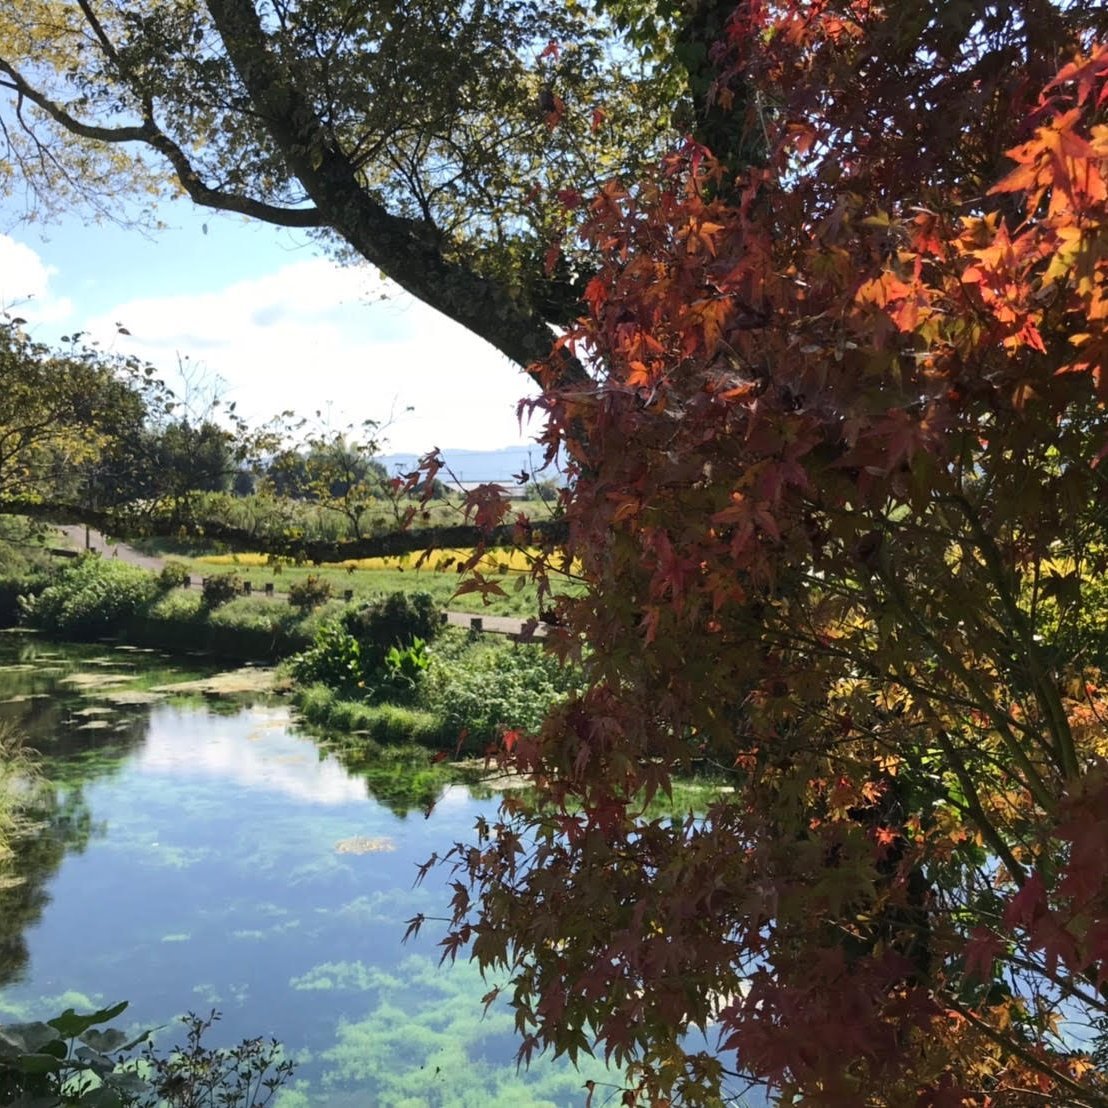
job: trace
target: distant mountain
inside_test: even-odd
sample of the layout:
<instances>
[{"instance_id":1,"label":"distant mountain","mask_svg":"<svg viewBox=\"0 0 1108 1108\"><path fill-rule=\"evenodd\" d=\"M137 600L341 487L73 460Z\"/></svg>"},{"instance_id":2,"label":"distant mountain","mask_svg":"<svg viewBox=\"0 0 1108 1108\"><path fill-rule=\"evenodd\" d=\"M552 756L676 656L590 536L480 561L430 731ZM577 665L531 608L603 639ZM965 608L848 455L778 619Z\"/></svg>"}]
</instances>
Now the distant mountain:
<instances>
[{"instance_id":1,"label":"distant mountain","mask_svg":"<svg viewBox=\"0 0 1108 1108\"><path fill-rule=\"evenodd\" d=\"M440 452L444 460L459 481L467 485L489 482L511 485L518 485L517 475L524 471L532 474L541 464L544 455L541 446L509 446L498 450L480 450L444 448ZM378 456L376 460L386 467L390 473L409 472L418 464L418 454L396 453ZM556 476L552 470L539 475L541 479Z\"/></svg>"}]
</instances>

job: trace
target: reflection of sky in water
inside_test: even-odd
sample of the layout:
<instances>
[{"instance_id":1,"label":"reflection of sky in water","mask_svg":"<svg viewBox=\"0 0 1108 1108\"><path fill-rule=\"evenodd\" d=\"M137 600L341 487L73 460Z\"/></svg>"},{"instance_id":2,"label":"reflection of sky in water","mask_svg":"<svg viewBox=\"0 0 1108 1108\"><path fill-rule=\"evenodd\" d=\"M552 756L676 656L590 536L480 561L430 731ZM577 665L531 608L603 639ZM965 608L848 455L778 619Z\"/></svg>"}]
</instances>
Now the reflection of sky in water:
<instances>
[{"instance_id":1,"label":"reflection of sky in water","mask_svg":"<svg viewBox=\"0 0 1108 1108\"><path fill-rule=\"evenodd\" d=\"M469 833L477 815L495 802L472 800L463 788L450 789L429 819L397 817L368 797L365 786L306 738L289 733L283 708L254 707L231 717L162 703L151 710L148 735L118 773L89 782L84 791L94 819L105 827L83 853L68 855L49 885L51 903L26 936L31 958L26 980L0 992L0 1019L43 1017L70 1003L132 1001L127 1017L143 1027L161 1024L186 1009L223 1011L218 1042L259 1034L280 1038L300 1059L299 1088L282 1097L283 1108L311 1105L580 1105L584 1077L561 1064L538 1061L529 1074L516 1075L510 1017L501 1011L482 1019L480 998L488 987L468 964L439 971L433 924L421 939L401 947L404 921L420 911L442 916L449 897L435 882L414 889L415 866ZM359 855L335 852L338 841L357 836L392 839L394 851Z\"/></svg>"},{"instance_id":2,"label":"reflection of sky in water","mask_svg":"<svg viewBox=\"0 0 1108 1108\"><path fill-rule=\"evenodd\" d=\"M314 745L287 733L289 716L286 708L256 707L225 720L226 726L199 735L195 723L196 711L160 707L145 743L133 763L137 773L193 778L211 777L248 788L283 794L288 798L316 805L342 804L365 798L365 788L333 759L318 760Z\"/></svg>"}]
</instances>

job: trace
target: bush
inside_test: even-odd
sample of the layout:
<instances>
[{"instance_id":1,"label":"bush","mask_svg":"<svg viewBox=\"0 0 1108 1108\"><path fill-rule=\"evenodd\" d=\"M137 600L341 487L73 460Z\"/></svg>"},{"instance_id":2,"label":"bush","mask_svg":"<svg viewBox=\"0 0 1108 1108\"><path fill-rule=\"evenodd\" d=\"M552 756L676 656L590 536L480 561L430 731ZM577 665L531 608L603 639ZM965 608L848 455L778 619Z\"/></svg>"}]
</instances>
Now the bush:
<instances>
[{"instance_id":1,"label":"bush","mask_svg":"<svg viewBox=\"0 0 1108 1108\"><path fill-rule=\"evenodd\" d=\"M294 680L301 684L322 683L347 695L366 700L413 700L430 662L426 647L428 639L439 631L440 618L431 596L426 593L394 594L356 609L348 608L336 619L319 624L312 647L291 660Z\"/></svg>"},{"instance_id":2,"label":"bush","mask_svg":"<svg viewBox=\"0 0 1108 1108\"><path fill-rule=\"evenodd\" d=\"M212 626L230 630L258 632L270 634L288 632L295 628L299 619L298 614L286 607L259 597L241 596L209 613L208 620Z\"/></svg>"},{"instance_id":3,"label":"bush","mask_svg":"<svg viewBox=\"0 0 1108 1108\"><path fill-rule=\"evenodd\" d=\"M340 621L322 624L316 632L313 644L309 649L291 658L291 668L294 679L303 686L317 684L352 694L364 685L361 648L359 643Z\"/></svg>"},{"instance_id":4,"label":"bush","mask_svg":"<svg viewBox=\"0 0 1108 1108\"><path fill-rule=\"evenodd\" d=\"M172 590L157 598L148 610L149 617L153 620L175 623L194 622L200 621L206 612L202 597L197 591L181 587Z\"/></svg>"},{"instance_id":5,"label":"bush","mask_svg":"<svg viewBox=\"0 0 1108 1108\"><path fill-rule=\"evenodd\" d=\"M258 597L240 597L215 609L208 608L196 590L177 589L158 598L147 610L128 622L122 632L132 641L172 651L205 651L227 659L246 660L277 659L304 649L312 640L311 628L293 609Z\"/></svg>"},{"instance_id":6,"label":"bush","mask_svg":"<svg viewBox=\"0 0 1108 1108\"><path fill-rule=\"evenodd\" d=\"M497 739L504 728L537 731L551 706L577 686L581 676L575 669L563 666L540 646L490 645L459 654L434 655L425 687L424 704L438 716L447 732L456 736L465 731L475 743L485 744Z\"/></svg>"},{"instance_id":7,"label":"bush","mask_svg":"<svg viewBox=\"0 0 1108 1108\"><path fill-rule=\"evenodd\" d=\"M302 580L292 583L288 590L289 603L298 609L304 614L331 599L333 591L330 581L315 574L310 574Z\"/></svg>"},{"instance_id":8,"label":"bush","mask_svg":"<svg viewBox=\"0 0 1108 1108\"><path fill-rule=\"evenodd\" d=\"M411 645L417 638L430 643L440 631L441 615L431 595L425 592L395 592L356 609L349 609L342 618L343 627L359 642L363 656L363 665L377 669L392 646L404 647Z\"/></svg>"},{"instance_id":9,"label":"bush","mask_svg":"<svg viewBox=\"0 0 1108 1108\"><path fill-rule=\"evenodd\" d=\"M0 518L0 626L10 626L18 622L21 610L19 598L37 596L52 582L57 571L57 562L38 544L38 533L33 527L13 517Z\"/></svg>"},{"instance_id":10,"label":"bush","mask_svg":"<svg viewBox=\"0 0 1108 1108\"><path fill-rule=\"evenodd\" d=\"M204 579L202 590L202 597L205 606L210 609L214 609L232 600L242 592L242 581L238 574L234 573L212 575Z\"/></svg>"},{"instance_id":11,"label":"bush","mask_svg":"<svg viewBox=\"0 0 1108 1108\"><path fill-rule=\"evenodd\" d=\"M190 578L190 572L187 563L171 560L165 563L158 576L159 587L165 592L188 585Z\"/></svg>"},{"instance_id":12,"label":"bush","mask_svg":"<svg viewBox=\"0 0 1108 1108\"><path fill-rule=\"evenodd\" d=\"M147 606L157 594L156 577L142 569L96 555L86 555L65 568L55 582L36 597L24 599L25 617L34 625L52 633L78 639L98 636L117 630L129 618Z\"/></svg>"}]
</instances>

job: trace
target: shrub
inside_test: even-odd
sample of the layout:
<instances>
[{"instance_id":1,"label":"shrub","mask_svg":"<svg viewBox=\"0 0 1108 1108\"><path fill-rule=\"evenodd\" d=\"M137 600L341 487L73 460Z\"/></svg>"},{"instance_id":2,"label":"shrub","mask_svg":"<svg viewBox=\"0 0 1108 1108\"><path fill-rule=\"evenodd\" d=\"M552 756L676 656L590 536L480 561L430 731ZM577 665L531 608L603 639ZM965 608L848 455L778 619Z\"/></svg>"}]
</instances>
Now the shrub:
<instances>
[{"instance_id":1,"label":"shrub","mask_svg":"<svg viewBox=\"0 0 1108 1108\"><path fill-rule=\"evenodd\" d=\"M154 620L178 623L183 622L195 622L201 619L206 610L201 596L197 591L183 588L174 589L157 598L148 610L148 615Z\"/></svg>"},{"instance_id":2,"label":"shrub","mask_svg":"<svg viewBox=\"0 0 1108 1108\"><path fill-rule=\"evenodd\" d=\"M466 653L434 658L425 686L424 704L439 716L447 732L456 735L466 732L474 742L484 744L496 739L504 728L537 731L551 706L575 687L580 679L580 673L571 667L564 667L541 647L522 645L489 645Z\"/></svg>"},{"instance_id":3,"label":"shrub","mask_svg":"<svg viewBox=\"0 0 1108 1108\"><path fill-rule=\"evenodd\" d=\"M352 693L364 685L361 648L359 643L340 621L322 624L316 632L313 644L309 649L291 659L291 668L294 679L300 684L309 685L317 684Z\"/></svg>"},{"instance_id":4,"label":"shrub","mask_svg":"<svg viewBox=\"0 0 1108 1108\"><path fill-rule=\"evenodd\" d=\"M49 632L77 639L105 634L117 629L130 617L150 603L157 593L156 578L148 572L121 562L88 554L65 568L56 581L35 598L25 598L24 611L29 622Z\"/></svg>"},{"instance_id":5,"label":"shrub","mask_svg":"<svg viewBox=\"0 0 1108 1108\"><path fill-rule=\"evenodd\" d=\"M233 630L270 633L287 632L298 623L298 615L293 610L259 597L240 596L209 613L208 620L212 626Z\"/></svg>"},{"instance_id":6,"label":"shrub","mask_svg":"<svg viewBox=\"0 0 1108 1108\"><path fill-rule=\"evenodd\" d=\"M264 1108L294 1073L295 1063L284 1057L279 1043L258 1038L247 1039L230 1048L208 1048L201 1039L220 1017L215 1010L206 1018L190 1013L180 1019L187 1029L186 1043L160 1055L149 1042L149 1031L133 1037L106 1024L127 1009L126 1001L108 1008L82 1016L70 1008L46 1022L0 1025L0 1104L21 1105L150 1108L161 1105L171 1108L217 1103L228 1108ZM145 1043L139 1067L132 1052Z\"/></svg>"},{"instance_id":7,"label":"shrub","mask_svg":"<svg viewBox=\"0 0 1108 1108\"><path fill-rule=\"evenodd\" d=\"M203 601L206 607L213 609L227 603L232 600L242 592L242 581L238 574L234 573L212 575L204 579L202 590Z\"/></svg>"},{"instance_id":8,"label":"shrub","mask_svg":"<svg viewBox=\"0 0 1108 1108\"><path fill-rule=\"evenodd\" d=\"M440 620L431 595L424 593L407 594L396 593L357 609L348 608L336 619L319 624L312 647L291 660L293 676L299 684L321 683L364 700L413 700L430 661L426 641L439 630Z\"/></svg>"},{"instance_id":9,"label":"shrub","mask_svg":"<svg viewBox=\"0 0 1108 1108\"><path fill-rule=\"evenodd\" d=\"M186 563L174 560L170 560L165 563L158 576L159 587L166 593L173 589L184 587L188 584L190 577L189 567Z\"/></svg>"},{"instance_id":10,"label":"shrub","mask_svg":"<svg viewBox=\"0 0 1108 1108\"><path fill-rule=\"evenodd\" d=\"M437 634L441 625L441 616L432 596L425 592L395 592L358 608L347 610L342 619L343 626L361 645L365 665L370 660L374 669L382 662L389 649L394 646L408 646L417 638L429 643Z\"/></svg>"},{"instance_id":11,"label":"shrub","mask_svg":"<svg viewBox=\"0 0 1108 1108\"><path fill-rule=\"evenodd\" d=\"M289 603L300 610L304 614L331 599L333 591L330 581L315 574L309 574L302 580L292 583L288 590Z\"/></svg>"},{"instance_id":12,"label":"shrub","mask_svg":"<svg viewBox=\"0 0 1108 1108\"><path fill-rule=\"evenodd\" d=\"M18 621L21 609L19 596L37 596L52 582L57 571L57 563L36 541L37 532L29 526L11 517L0 519L0 626L10 626Z\"/></svg>"}]
</instances>

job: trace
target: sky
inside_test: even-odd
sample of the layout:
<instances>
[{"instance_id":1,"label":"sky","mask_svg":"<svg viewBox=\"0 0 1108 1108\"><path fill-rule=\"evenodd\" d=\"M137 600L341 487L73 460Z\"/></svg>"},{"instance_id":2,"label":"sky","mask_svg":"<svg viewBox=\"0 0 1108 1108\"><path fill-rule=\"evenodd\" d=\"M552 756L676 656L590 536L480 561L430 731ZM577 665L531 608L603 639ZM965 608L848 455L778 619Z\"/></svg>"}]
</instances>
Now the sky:
<instances>
[{"instance_id":1,"label":"sky","mask_svg":"<svg viewBox=\"0 0 1108 1108\"><path fill-rule=\"evenodd\" d=\"M176 389L178 365L195 381L219 381L224 403L236 402L238 413L258 423L288 408L333 430L371 418L386 426L379 434L384 450L422 453L433 448L495 449L534 441L538 425L519 427L515 404L534 390L525 374L488 344L390 284L369 266L340 267L304 234L198 209L183 201L164 205L157 213L168 229L154 233L89 222L74 213L51 225L21 225L17 209L0 204L0 307L27 320L26 328L35 339L52 345L75 331L87 332L106 350L148 359Z\"/></svg>"}]
</instances>

